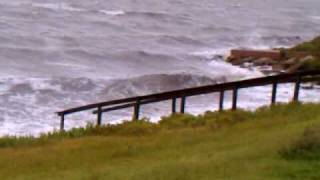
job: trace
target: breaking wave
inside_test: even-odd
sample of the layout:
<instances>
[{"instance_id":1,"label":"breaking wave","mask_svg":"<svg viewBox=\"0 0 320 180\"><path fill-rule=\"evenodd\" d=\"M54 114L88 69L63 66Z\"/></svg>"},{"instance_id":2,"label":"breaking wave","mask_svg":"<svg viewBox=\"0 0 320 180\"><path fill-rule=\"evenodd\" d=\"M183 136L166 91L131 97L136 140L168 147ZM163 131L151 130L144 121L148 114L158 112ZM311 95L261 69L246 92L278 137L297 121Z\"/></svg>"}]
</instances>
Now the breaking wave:
<instances>
[{"instance_id":1,"label":"breaking wave","mask_svg":"<svg viewBox=\"0 0 320 180\"><path fill-rule=\"evenodd\" d=\"M0 102L7 105L0 107L0 112L2 115L0 118L0 123L7 128L1 128L0 135L9 134L21 135L32 134L38 134L42 132L50 131L58 127L59 119L53 112L66 108L83 105L96 102L147 94L203 85L212 84L225 81L222 77L216 79L208 77L190 74L156 74L142 76L129 79L99 80L94 80L86 78L65 78L43 79L35 78L31 79L19 78L12 78L2 79L0 82L2 86L0 90ZM70 127L84 125L88 119L92 119L89 113L81 117L77 116L73 119L78 119L78 121L69 121ZM15 124L14 127L10 127L10 124ZM26 127L30 130L25 131Z\"/></svg>"},{"instance_id":2,"label":"breaking wave","mask_svg":"<svg viewBox=\"0 0 320 180\"><path fill-rule=\"evenodd\" d=\"M181 89L200 86L225 82L227 78L223 77L216 78L214 79L209 77L182 73L184 74L160 74L146 75L139 77L129 79L117 80L108 85L107 88L102 91L103 94L108 94L112 95L116 97L123 97L143 95L152 93L156 93Z\"/></svg>"}]
</instances>

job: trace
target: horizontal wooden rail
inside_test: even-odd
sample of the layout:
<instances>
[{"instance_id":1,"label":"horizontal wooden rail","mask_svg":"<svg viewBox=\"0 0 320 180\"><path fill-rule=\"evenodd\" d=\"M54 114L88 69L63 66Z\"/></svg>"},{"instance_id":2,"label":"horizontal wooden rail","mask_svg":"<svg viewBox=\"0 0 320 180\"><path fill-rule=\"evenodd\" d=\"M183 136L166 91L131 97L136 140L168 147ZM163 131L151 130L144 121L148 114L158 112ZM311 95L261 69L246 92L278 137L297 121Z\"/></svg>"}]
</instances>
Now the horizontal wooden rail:
<instances>
[{"instance_id":1,"label":"horizontal wooden rail","mask_svg":"<svg viewBox=\"0 0 320 180\"><path fill-rule=\"evenodd\" d=\"M105 108L101 110L102 114L104 112L114 111L115 110L123 109L131 107L134 107L136 103L127 103L129 104L125 104L109 107L110 108ZM159 102L159 99L155 100L152 100L142 101L141 100L140 105L150 104L151 103ZM95 110L91 113L96 114L100 111L96 110Z\"/></svg>"},{"instance_id":2,"label":"horizontal wooden rail","mask_svg":"<svg viewBox=\"0 0 320 180\"><path fill-rule=\"evenodd\" d=\"M288 74L283 74L239 81L220 84L209 85L205 86L184 89L166 92L141 96L127 98L109 101L98 103L91 104L79 107L73 108L58 112L57 113L61 118L61 122L60 126L62 131L64 127L65 116L69 114L90 110L94 110L92 114L97 114L97 122L100 126L102 117L102 113L126 108L134 107L134 119L138 119L139 117L140 106L143 105L168 100L172 100L172 113L176 113L176 107L177 99L180 99L180 112L183 113L185 112L186 97L204 94L219 92L220 94L219 110L223 110L224 96L224 92L229 90L233 91L232 105L232 109L237 109L237 101L238 93L239 89L259 86L272 85L272 104L276 103L276 96L278 84L285 83L295 83L295 87L293 101L298 101L299 92L300 86L302 82L310 82L320 80L320 70L313 70L315 71L310 71Z\"/></svg>"}]
</instances>

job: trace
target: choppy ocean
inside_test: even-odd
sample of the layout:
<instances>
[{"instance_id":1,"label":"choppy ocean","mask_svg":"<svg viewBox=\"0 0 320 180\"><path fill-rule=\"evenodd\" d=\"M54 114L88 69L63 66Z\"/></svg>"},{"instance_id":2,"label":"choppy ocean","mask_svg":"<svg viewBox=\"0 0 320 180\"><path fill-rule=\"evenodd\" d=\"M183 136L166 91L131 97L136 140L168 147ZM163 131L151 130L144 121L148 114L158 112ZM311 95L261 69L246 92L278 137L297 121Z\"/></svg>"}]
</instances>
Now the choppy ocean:
<instances>
[{"instance_id":1,"label":"choppy ocean","mask_svg":"<svg viewBox=\"0 0 320 180\"><path fill-rule=\"evenodd\" d=\"M261 76L258 71L243 69L229 65L222 60L220 56L225 56L232 47L266 48L283 46L287 47L312 38L320 33L320 0L160 0L39 0L9 0L11 1L0 1L0 135L36 135L42 132L51 131L59 127L59 119L54 112L68 108L95 102L145 94ZM251 109L258 106L269 103L271 87L259 87L240 91L241 107ZM217 94L189 98L187 102L187 112L199 113L217 108ZM155 121L170 111L170 102L165 102L154 105L143 106L143 115ZM82 126L89 122L94 122L95 117L88 113L68 117L66 124L67 128ZM104 123L113 123L131 117L131 109L104 114ZM284 102L289 101L292 96L292 84L281 85L278 99ZM320 101L320 96L314 93L320 89L302 90L302 100L307 101Z\"/></svg>"}]
</instances>

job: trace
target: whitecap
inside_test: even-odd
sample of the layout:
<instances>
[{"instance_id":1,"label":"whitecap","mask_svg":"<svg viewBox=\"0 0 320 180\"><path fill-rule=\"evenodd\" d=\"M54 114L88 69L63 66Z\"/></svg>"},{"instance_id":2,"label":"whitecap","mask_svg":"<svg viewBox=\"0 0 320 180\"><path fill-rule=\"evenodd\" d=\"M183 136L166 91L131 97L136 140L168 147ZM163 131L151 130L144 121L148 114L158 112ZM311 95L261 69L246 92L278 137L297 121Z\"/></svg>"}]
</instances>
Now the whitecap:
<instances>
[{"instance_id":1,"label":"whitecap","mask_svg":"<svg viewBox=\"0 0 320 180\"><path fill-rule=\"evenodd\" d=\"M99 10L99 12L107 15L116 16L125 14L125 12L121 10Z\"/></svg>"},{"instance_id":2,"label":"whitecap","mask_svg":"<svg viewBox=\"0 0 320 180\"><path fill-rule=\"evenodd\" d=\"M313 19L316 20L320 20L320 16L309 16Z\"/></svg>"},{"instance_id":3,"label":"whitecap","mask_svg":"<svg viewBox=\"0 0 320 180\"><path fill-rule=\"evenodd\" d=\"M76 8L69 5L65 3L32 3L33 8L34 7L43 8L54 10L58 10L73 11L79 12L80 11L85 11L84 9Z\"/></svg>"},{"instance_id":4,"label":"whitecap","mask_svg":"<svg viewBox=\"0 0 320 180\"><path fill-rule=\"evenodd\" d=\"M89 69L87 66L78 64L71 63L61 62L48 62L47 64L58 66L66 67L69 68L76 69L80 70Z\"/></svg>"},{"instance_id":5,"label":"whitecap","mask_svg":"<svg viewBox=\"0 0 320 180\"><path fill-rule=\"evenodd\" d=\"M200 51L196 51L189 54L189 55L201 57L208 59L215 59L215 57L219 56L226 57L228 56L230 52L230 48L220 48L218 49L213 49Z\"/></svg>"}]
</instances>

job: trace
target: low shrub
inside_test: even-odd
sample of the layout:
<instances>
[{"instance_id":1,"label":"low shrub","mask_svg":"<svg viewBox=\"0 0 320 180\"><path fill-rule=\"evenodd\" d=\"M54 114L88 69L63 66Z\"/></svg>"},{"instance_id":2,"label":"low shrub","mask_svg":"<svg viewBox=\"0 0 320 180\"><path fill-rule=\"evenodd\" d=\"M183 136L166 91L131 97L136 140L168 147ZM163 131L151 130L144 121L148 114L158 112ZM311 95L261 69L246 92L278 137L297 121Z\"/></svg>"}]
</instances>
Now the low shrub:
<instances>
[{"instance_id":1,"label":"low shrub","mask_svg":"<svg viewBox=\"0 0 320 180\"><path fill-rule=\"evenodd\" d=\"M315 58L312 60L310 60L304 63L299 69L300 71L304 71L311 70L320 69L320 36L308 42L306 42L299 44L296 46L289 49L280 49L281 54L284 59L288 59L293 57L296 58L300 58L304 57L308 55L311 55Z\"/></svg>"},{"instance_id":2,"label":"low shrub","mask_svg":"<svg viewBox=\"0 0 320 180\"><path fill-rule=\"evenodd\" d=\"M215 112L207 112L201 117L204 119L206 119L206 123L209 128L214 129L219 129L221 128L230 126L243 121L249 120L253 117L253 113L239 109L240 110L235 111L231 111Z\"/></svg>"},{"instance_id":3,"label":"low shrub","mask_svg":"<svg viewBox=\"0 0 320 180\"><path fill-rule=\"evenodd\" d=\"M320 58L318 59L309 60L302 65L302 67L300 67L300 70L303 70L301 71L305 70L320 69Z\"/></svg>"},{"instance_id":4,"label":"low shrub","mask_svg":"<svg viewBox=\"0 0 320 180\"><path fill-rule=\"evenodd\" d=\"M0 146L1 148L6 147L13 147L18 145L20 146L27 145L35 143L35 138L30 136L28 137L20 137L12 136L14 137L10 136L10 137L8 136L0 138Z\"/></svg>"},{"instance_id":5,"label":"low shrub","mask_svg":"<svg viewBox=\"0 0 320 180\"><path fill-rule=\"evenodd\" d=\"M55 131L43 134L38 137L29 136L23 137L12 136L8 136L0 138L0 148L6 147L10 147L32 145L41 145L49 142L55 140L64 139L77 138L87 136L105 136L110 135L137 136L148 135L156 132L159 130L159 126L157 124L149 122L146 118L138 121L124 121L123 123L119 124L112 125L110 124L102 126L96 126L92 124L88 124L87 126L78 128L74 128L70 130L66 131Z\"/></svg>"},{"instance_id":6,"label":"low shrub","mask_svg":"<svg viewBox=\"0 0 320 180\"><path fill-rule=\"evenodd\" d=\"M316 56L320 55L319 53L320 49L320 36L318 37L317 37L311 41L309 42L305 42L296 46L292 48L291 47L291 51L303 52L307 52Z\"/></svg>"},{"instance_id":7,"label":"low shrub","mask_svg":"<svg viewBox=\"0 0 320 180\"><path fill-rule=\"evenodd\" d=\"M301 138L299 139L290 146L280 151L280 153L285 159L292 160L296 159L307 160L320 160L320 125L316 125L318 126L313 126L306 128Z\"/></svg>"},{"instance_id":8,"label":"low shrub","mask_svg":"<svg viewBox=\"0 0 320 180\"><path fill-rule=\"evenodd\" d=\"M121 135L138 136L149 135L158 132L160 128L158 124L150 122L148 119L140 119L142 120L132 121L125 121L119 124L115 125L107 125L99 127L96 128L94 132L95 135Z\"/></svg>"},{"instance_id":9,"label":"low shrub","mask_svg":"<svg viewBox=\"0 0 320 180\"><path fill-rule=\"evenodd\" d=\"M159 125L163 127L171 129L172 128L192 127L197 127L205 125L205 119L201 118L196 118L198 117L188 114L173 114L173 115L165 117L162 117L160 121L159 120Z\"/></svg>"},{"instance_id":10,"label":"low shrub","mask_svg":"<svg viewBox=\"0 0 320 180\"><path fill-rule=\"evenodd\" d=\"M144 136L154 134L163 129L195 128L201 127L216 130L224 127L228 127L244 121L264 119L267 117L271 120L277 120L278 117L291 117L291 121L303 118L306 120L312 118L317 115L309 112L318 112L318 107L313 104L306 104L292 103L290 104L280 104L270 107L262 107L253 112L239 109L236 111L228 110L230 111L214 112L208 111L202 115L196 116L188 114L174 114L170 116L164 117L157 123L152 123L147 119L143 119L136 121L125 121L119 124L109 124L101 126L96 126L92 124L88 124L86 127L76 128L66 131L56 131L40 135L39 137L25 136L27 137L4 137L0 138L0 147L8 147L21 146L47 143L56 140L68 138L77 138L85 136L111 136L115 135L126 136ZM310 130L308 130L307 135Z\"/></svg>"}]
</instances>

